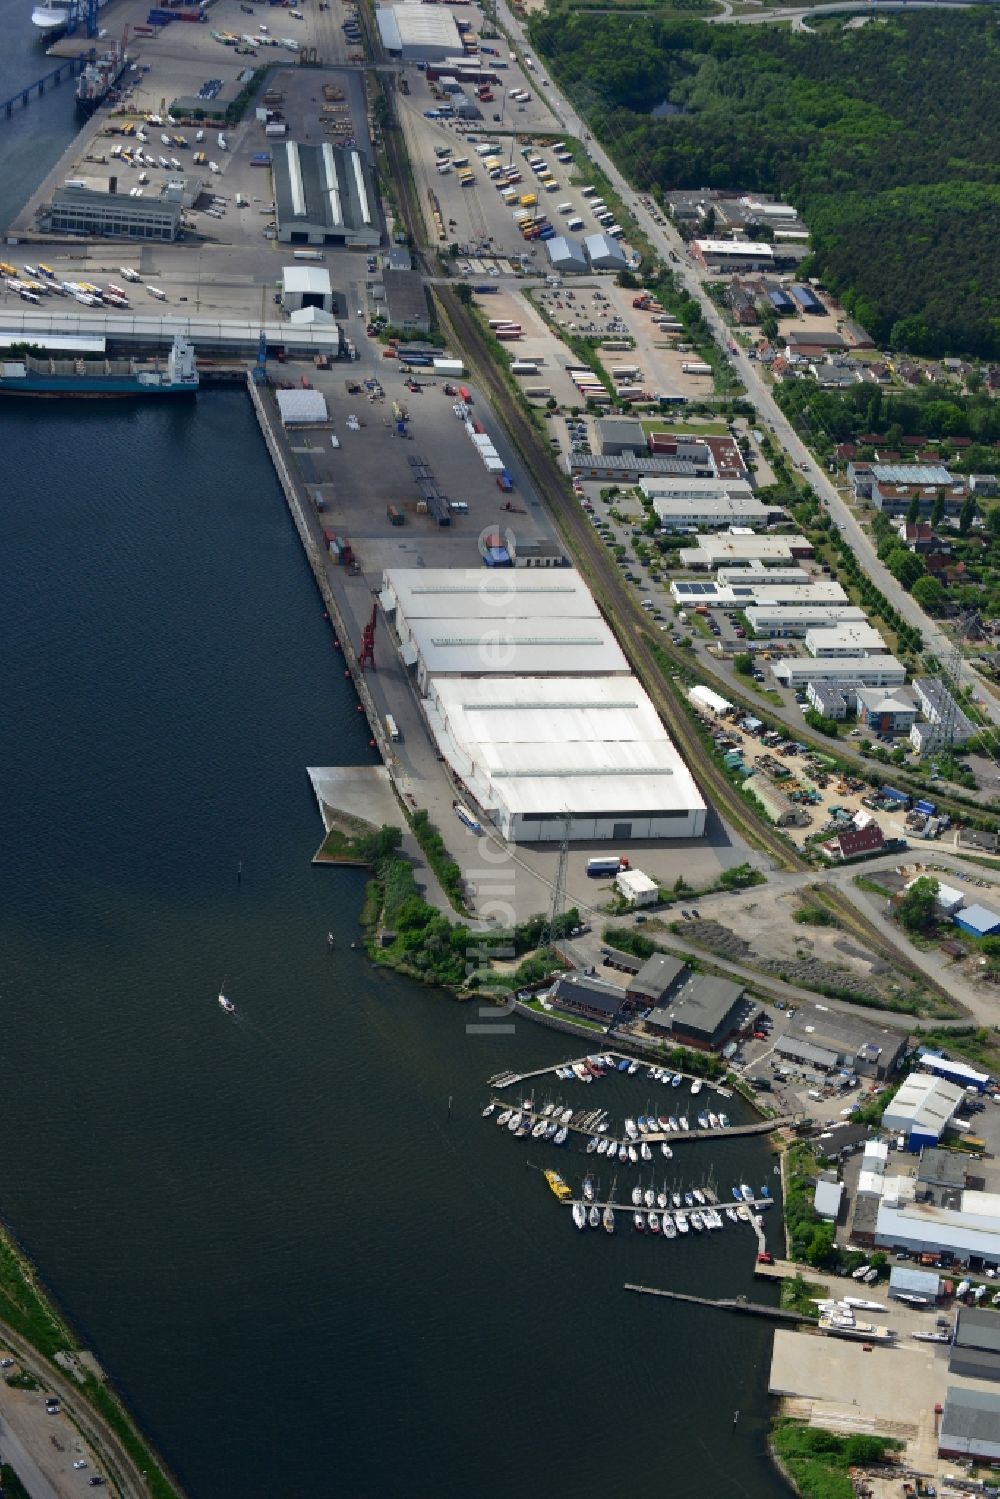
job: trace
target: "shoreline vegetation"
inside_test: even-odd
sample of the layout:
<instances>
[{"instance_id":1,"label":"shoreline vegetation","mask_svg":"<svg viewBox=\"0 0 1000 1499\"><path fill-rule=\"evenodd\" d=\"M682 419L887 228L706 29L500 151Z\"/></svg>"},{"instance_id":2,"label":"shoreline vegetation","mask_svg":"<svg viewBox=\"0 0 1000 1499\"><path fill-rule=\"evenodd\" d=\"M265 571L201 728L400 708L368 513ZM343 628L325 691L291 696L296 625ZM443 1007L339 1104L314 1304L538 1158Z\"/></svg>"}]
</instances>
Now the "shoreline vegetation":
<instances>
[{"instance_id":1,"label":"shoreline vegetation","mask_svg":"<svg viewBox=\"0 0 1000 1499\"><path fill-rule=\"evenodd\" d=\"M774 1418L769 1446L775 1464L802 1499L855 1499L851 1469L891 1461L891 1455L905 1445L896 1439L878 1437L865 1434L840 1435L779 1414Z\"/></svg>"},{"instance_id":2,"label":"shoreline vegetation","mask_svg":"<svg viewBox=\"0 0 1000 1499\"><path fill-rule=\"evenodd\" d=\"M41 1285L36 1270L7 1225L0 1225L0 1338L9 1341L11 1356L21 1363L18 1343L23 1343L35 1356L34 1367L5 1377L5 1382L16 1387L37 1376L40 1382L49 1373L53 1389L70 1386L69 1396L61 1397L64 1409L92 1447L102 1455L113 1470L122 1468L114 1452L103 1451L105 1431L111 1435L141 1478L135 1484L122 1486L125 1494L140 1487L153 1499L182 1499L182 1492L141 1435L118 1395L80 1356L79 1342ZM0 1474L4 1494L16 1497L25 1492L19 1481L10 1482L6 1465ZM60 1355L67 1359L65 1367L58 1361Z\"/></svg>"}]
</instances>

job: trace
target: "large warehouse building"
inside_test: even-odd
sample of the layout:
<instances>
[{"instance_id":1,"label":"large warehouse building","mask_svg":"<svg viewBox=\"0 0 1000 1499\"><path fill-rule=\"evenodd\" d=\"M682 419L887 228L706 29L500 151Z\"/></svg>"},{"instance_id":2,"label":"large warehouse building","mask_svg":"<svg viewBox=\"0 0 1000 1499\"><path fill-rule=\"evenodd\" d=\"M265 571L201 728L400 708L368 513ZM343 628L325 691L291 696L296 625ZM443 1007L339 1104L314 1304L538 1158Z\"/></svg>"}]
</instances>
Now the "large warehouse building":
<instances>
[{"instance_id":1,"label":"large warehouse building","mask_svg":"<svg viewBox=\"0 0 1000 1499\"><path fill-rule=\"evenodd\" d=\"M272 155L272 172L279 243L376 248L381 242L378 195L371 166L365 153L354 147L338 147L329 143L307 145L294 141L276 143Z\"/></svg>"},{"instance_id":2,"label":"large warehouse building","mask_svg":"<svg viewBox=\"0 0 1000 1499\"><path fill-rule=\"evenodd\" d=\"M404 61L433 63L440 62L463 51L462 39L452 12L443 6L409 3L376 8L376 18L383 47L391 57L401 57Z\"/></svg>"},{"instance_id":3,"label":"large warehouse building","mask_svg":"<svg viewBox=\"0 0 1000 1499\"><path fill-rule=\"evenodd\" d=\"M458 783L510 842L560 841L566 833L573 842L701 837L705 830L706 804L578 573L572 570L489 573L478 570L398 570L385 572L380 602L392 622L404 663L414 671L430 733Z\"/></svg>"}]
</instances>

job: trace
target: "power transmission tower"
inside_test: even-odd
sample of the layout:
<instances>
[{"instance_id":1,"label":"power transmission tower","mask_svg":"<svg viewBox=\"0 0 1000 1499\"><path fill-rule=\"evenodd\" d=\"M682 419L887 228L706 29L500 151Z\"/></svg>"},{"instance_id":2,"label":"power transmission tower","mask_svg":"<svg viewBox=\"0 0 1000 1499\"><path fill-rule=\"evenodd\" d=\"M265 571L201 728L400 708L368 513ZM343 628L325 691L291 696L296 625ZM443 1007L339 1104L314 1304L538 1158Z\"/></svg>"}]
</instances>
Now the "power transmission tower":
<instances>
[{"instance_id":1,"label":"power transmission tower","mask_svg":"<svg viewBox=\"0 0 1000 1499\"><path fill-rule=\"evenodd\" d=\"M956 730L959 712L958 694L960 690L963 660L962 651L962 641L968 631L973 610L961 615L958 621L954 647L948 660L943 666L941 680L945 691L942 702L938 734L932 737L937 751L951 758L954 751Z\"/></svg>"},{"instance_id":2,"label":"power transmission tower","mask_svg":"<svg viewBox=\"0 0 1000 1499\"><path fill-rule=\"evenodd\" d=\"M552 945L556 932L556 925L564 901L569 848L570 816L566 815L564 823L557 864L556 876L553 884L552 899L547 923L543 931L539 946L544 949Z\"/></svg>"}]
</instances>

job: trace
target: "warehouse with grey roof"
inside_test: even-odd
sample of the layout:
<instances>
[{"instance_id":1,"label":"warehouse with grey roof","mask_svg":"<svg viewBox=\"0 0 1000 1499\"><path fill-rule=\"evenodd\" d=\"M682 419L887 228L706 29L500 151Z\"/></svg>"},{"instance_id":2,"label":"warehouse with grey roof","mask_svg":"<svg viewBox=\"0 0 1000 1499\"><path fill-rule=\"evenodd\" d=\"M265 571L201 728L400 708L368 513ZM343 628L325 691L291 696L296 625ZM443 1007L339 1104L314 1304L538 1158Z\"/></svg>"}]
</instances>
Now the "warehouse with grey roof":
<instances>
[{"instance_id":1,"label":"warehouse with grey roof","mask_svg":"<svg viewBox=\"0 0 1000 1499\"><path fill-rule=\"evenodd\" d=\"M355 147L341 147L327 143L308 145L295 141L277 143L272 153L272 172L278 239L281 244L375 248L381 243L379 199L368 155Z\"/></svg>"}]
</instances>

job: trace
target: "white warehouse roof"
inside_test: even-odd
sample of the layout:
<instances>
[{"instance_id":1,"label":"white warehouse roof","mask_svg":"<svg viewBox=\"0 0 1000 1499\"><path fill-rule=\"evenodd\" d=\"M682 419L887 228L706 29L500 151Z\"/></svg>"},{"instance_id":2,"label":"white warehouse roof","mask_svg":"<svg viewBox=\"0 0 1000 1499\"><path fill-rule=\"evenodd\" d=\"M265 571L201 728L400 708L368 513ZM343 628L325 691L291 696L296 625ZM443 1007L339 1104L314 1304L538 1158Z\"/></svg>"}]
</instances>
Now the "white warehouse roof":
<instances>
[{"instance_id":1,"label":"white warehouse roof","mask_svg":"<svg viewBox=\"0 0 1000 1499\"><path fill-rule=\"evenodd\" d=\"M817 627L809 630L805 637L806 650L813 656L823 656L833 652L857 656L885 653L888 648L885 641L877 629L865 622L849 622L830 627Z\"/></svg>"},{"instance_id":2,"label":"white warehouse roof","mask_svg":"<svg viewBox=\"0 0 1000 1499\"><path fill-rule=\"evenodd\" d=\"M663 727L650 700L634 677L583 676L538 678L528 675L505 679L435 678L428 684L426 707L431 728L448 761L486 809L502 807L508 816L555 816L621 812L636 815L695 813L704 818L705 805L691 775Z\"/></svg>"},{"instance_id":3,"label":"white warehouse roof","mask_svg":"<svg viewBox=\"0 0 1000 1499\"><path fill-rule=\"evenodd\" d=\"M770 244L758 242L712 239L701 239L694 241L699 251L712 255L768 257L773 257L773 248Z\"/></svg>"},{"instance_id":4,"label":"white warehouse roof","mask_svg":"<svg viewBox=\"0 0 1000 1499\"><path fill-rule=\"evenodd\" d=\"M327 297L332 294L330 274L326 267L318 265L297 264L283 267L282 275L284 292L292 294L309 294Z\"/></svg>"},{"instance_id":5,"label":"white warehouse roof","mask_svg":"<svg viewBox=\"0 0 1000 1499\"><path fill-rule=\"evenodd\" d=\"M285 426L326 421L328 417L327 405L324 395L316 389L300 389L276 390L276 397L282 421Z\"/></svg>"},{"instance_id":6,"label":"white warehouse roof","mask_svg":"<svg viewBox=\"0 0 1000 1499\"><path fill-rule=\"evenodd\" d=\"M963 892L938 880L938 889L936 897L936 903L943 912L950 915L962 907L965 899ZM919 875L908 881L905 887L908 891L918 879L929 877Z\"/></svg>"},{"instance_id":7,"label":"white warehouse roof","mask_svg":"<svg viewBox=\"0 0 1000 1499\"><path fill-rule=\"evenodd\" d=\"M912 1131L939 1136L950 1121L964 1098L964 1090L959 1086L925 1073L913 1073L903 1084L884 1112L882 1127L908 1134Z\"/></svg>"},{"instance_id":8,"label":"white warehouse roof","mask_svg":"<svg viewBox=\"0 0 1000 1499\"><path fill-rule=\"evenodd\" d=\"M535 569L491 570L480 568L389 569L383 573L383 602L388 609L397 609L408 621L423 618L449 619L478 616L505 619L528 616L600 618L598 607L580 574L574 569L564 568L543 572Z\"/></svg>"},{"instance_id":9,"label":"white warehouse roof","mask_svg":"<svg viewBox=\"0 0 1000 1499\"><path fill-rule=\"evenodd\" d=\"M690 688L687 695L690 701L697 707L706 708L719 715L726 713L733 706L730 702L712 689L705 685L698 684Z\"/></svg>"}]
</instances>

